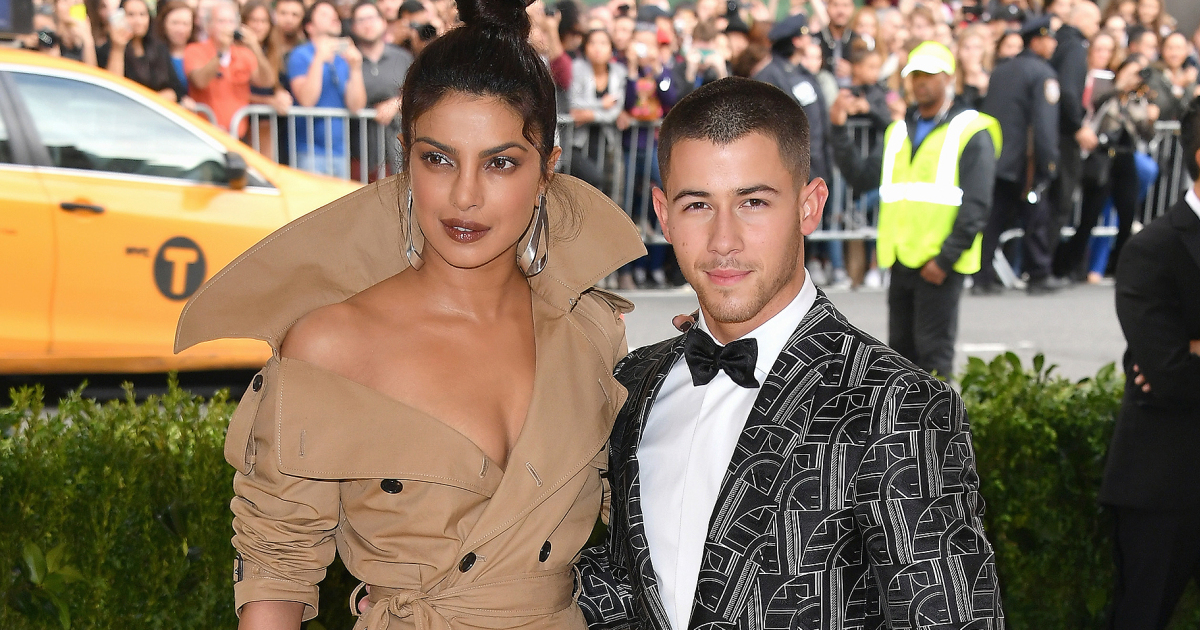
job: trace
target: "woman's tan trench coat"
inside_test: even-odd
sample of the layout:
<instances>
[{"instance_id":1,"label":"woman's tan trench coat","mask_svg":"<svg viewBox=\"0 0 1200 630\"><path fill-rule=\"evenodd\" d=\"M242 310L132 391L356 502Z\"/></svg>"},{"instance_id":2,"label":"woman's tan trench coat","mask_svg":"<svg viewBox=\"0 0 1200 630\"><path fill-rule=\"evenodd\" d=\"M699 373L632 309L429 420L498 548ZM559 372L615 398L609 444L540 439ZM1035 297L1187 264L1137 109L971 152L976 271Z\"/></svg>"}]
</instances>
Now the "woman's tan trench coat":
<instances>
[{"instance_id":1,"label":"woman's tan trench coat","mask_svg":"<svg viewBox=\"0 0 1200 630\"><path fill-rule=\"evenodd\" d=\"M472 441L440 421L383 394L302 361L279 357L279 348L291 324L319 306L339 302L405 269L400 201L408 185L399 175L370 185L281 228L226 267L199 290L180 315L176 351L207 340L237 336L268 341L275 354L247 390L232 419L224 455L234 468L235 594L237 610L250 601L281 600L305 603L305 620L317 614L318 585L336 551L352 574L370 586L371 609L356 629L585 628L584 620L573 600L572 562L589 535L601 506L608 434L627 393L610 375L626 349L621 313L632 307L621 298L591 289L597 281L645 252L636 230L624 213L598 191L560 174L548 194L551 235L546 268L532 280L536 349L536 372L532 404L505 471L490 461ZM569 205L575 210L574 238L562 239Z\"/></svg>"}]
</instances>

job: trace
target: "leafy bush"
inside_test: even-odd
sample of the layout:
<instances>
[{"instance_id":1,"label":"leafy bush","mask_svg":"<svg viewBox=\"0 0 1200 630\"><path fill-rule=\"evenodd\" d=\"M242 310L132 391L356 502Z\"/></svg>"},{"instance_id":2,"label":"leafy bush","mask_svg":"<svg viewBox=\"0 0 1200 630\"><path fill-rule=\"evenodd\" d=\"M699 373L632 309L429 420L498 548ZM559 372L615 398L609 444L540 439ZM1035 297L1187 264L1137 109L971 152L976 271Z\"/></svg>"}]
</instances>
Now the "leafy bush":
<instances>
[{"instance_id":1,"label":"leafy bush","mask_svg":"<svg viewBox=\"0 0 1200 630\"><path fill-rule=\"evenodd\" d=\"M231 485L233 471L222 459L223 436L234 405L223 392L207 401L180 390L173 378L168 394L138 403L128 388L125 399L100 405L74 391L52 411L44 410L40 388L12 391L13 404L0 411L0 568L0 628L7 630L86 628L101 630L233 628L236 622L232 608ZM994 544L1011 628L1099 628L1102 624L1112 581L1110 527L1096 500L1105 451L1121 395L1122 379L1111 365L1078 384L1052 375L1039 356L1029 371L1011 354L987 363L972 358L960 381L973 427L989 534ZM308 630L349 628L353 623L344 603L355 581L337 562L322 585L321 616ZM1200 611L1193 596L1177 615L1177 626L1196 625Z\"/></svg>"}]
</instances>

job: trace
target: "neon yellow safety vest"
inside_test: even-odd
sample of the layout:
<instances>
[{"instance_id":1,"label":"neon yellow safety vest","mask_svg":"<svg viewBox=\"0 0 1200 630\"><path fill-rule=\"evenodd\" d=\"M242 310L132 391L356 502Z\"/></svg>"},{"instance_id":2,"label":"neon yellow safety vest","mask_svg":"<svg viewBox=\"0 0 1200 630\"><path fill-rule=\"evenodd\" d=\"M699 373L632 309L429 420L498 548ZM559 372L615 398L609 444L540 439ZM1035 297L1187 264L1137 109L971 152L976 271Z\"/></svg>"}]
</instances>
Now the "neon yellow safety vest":
<instances>
[{"instance_id":1,"label":"neon yellow safety vest","mask_svg":"<svg viewBox=\"0 0 1200 630\"><path fill-rule=\"evenodd\" d=\"M975 133L985 129L991 134L997 158L1001 150L1002 136L998 120L973 110L958 113L949 123L933 129L920 145L914 156L905 121L894 122L886 130L880 189L880 212L878 225L877 258L880 267L891 267L896 260L911 268L919 268L940 253L944 241L950 234L963 199L963 192L959 185L959 163L964 146ZM955 271L965 274L976 273L981 267L981 235L977 234L972 246L965 251L954 266Z\"/></svg>"}]
</instances>

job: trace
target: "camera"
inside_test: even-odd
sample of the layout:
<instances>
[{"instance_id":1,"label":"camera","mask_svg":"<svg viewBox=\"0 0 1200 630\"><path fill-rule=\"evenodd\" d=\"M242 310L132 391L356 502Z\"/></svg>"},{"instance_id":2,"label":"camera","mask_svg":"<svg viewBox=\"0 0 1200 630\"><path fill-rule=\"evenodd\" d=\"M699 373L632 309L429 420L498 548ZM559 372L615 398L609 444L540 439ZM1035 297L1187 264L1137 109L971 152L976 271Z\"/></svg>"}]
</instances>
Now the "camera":
<instances>
[{"instance_id":1,"label":"camera","mask_svg":"<svg viewBox=\"0 0 1200 630\"><path fill-rule=\"evenodd\" d=\"M621 4L616 7L616 16L626 16L630 15L631 10L631 6L628 4Z\"/></svg>"},{"instance_id":2,"label":"camera","mask_svg":"<svg viewBox=\"0 0 1200 630\"><path fill-rule=\"evenodd\" d=\"M233 34L233 40L236 42L242 42L244 38L242 32L239 30L235 30Z\"/></svg>"},{"instance_id":3,"label":"camera","mask_svg":"<svg viewBox=\"0 0 1200 630\"><path fill-rule=\"evenodd\" d=\"M557 14L558 10L554 5L546 5L544 8L544 14L548 17L553 17Z\"/></svg>"},{"instance_id":4,"label":"camera","mask_svg":"<svg viewBox=\"0 0 1200 630\"><path fill-rule=\"evenodd\" d=\"M42 29L37 32L38 44L38 48L41 50L51 49L58 45L58 39L55 31L50 29Z\"/></svg>"},{"instance_id":5,"label":"camera","mask_svg":"<svg viewBox=\"0 0 1200 630\"><path fill-rule=\"evenodd\" d=\"M737 14L741 7L741 3L737 0L727 0L726 6L727 8L726 15L732 15Z\"/></svg>"}]
</instances>

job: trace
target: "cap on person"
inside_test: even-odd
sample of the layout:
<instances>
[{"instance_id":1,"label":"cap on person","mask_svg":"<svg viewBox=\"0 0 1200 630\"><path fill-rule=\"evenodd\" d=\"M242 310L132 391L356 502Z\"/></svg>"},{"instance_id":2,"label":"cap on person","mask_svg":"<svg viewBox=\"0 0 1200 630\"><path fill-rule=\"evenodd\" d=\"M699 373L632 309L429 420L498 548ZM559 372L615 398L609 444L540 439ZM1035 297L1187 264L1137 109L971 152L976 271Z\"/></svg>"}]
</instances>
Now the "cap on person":
<instances>
[{"instance_id":1,"label":"cap on person","mask_svg":"<svg viewBox=\"0 0 1200 630\"><path fill-rule=\"evenodd\" d=\"M996 12L991 14L987 19L988 23L1000 21L1007 22L1024 22L1025 15L1018 5L1009 4L1007 5L1001 5Z\"/></svg>"},{"instance_id":2,"label":"cap on person","mask_svg":"<svg viewBox=\"0 0 1200 630\"><path fill-rule=\"evenodd\" d=\"M742 33L746 35L750 35L750 28L740 16L735 13L730 15L728 18L728 23L724 32L727 34L735 32Z\"/></svg>"},{"instance_id":3,"label":"cap on person","mask_svg":"<svg viewBox=\"0 0 1200 630\"><path fill-rule=\"evenodd\" d=\"M1050 16L1039 16L1027 20L1023 25L1020 31L1023 40L1027 43L1034 38L1039 36L1054 37L1055 32L1052 26Z\"/></svg>"},{"instance_id":4,"label":"cap on person","mask_svg":"<svg viewBox=\"0 0 1200 630\"><path fill-rule=\"evenodd\" d=\"M808 24L808 20L804 14L796 14L781 21L772 26L768 33L768 38L772 44L785 39L790 39L809 33Z\"/></svg>"},{"instance_id":5,"label":"cap on person","mask_svg":"<svg viewBox=\"0 0 1200 630\"><path fill-rule=\"evenodd\" d=\"M927 74L941 74L953 75L955 71L955 58L953 53L943 44L933 41L925 41L914 48L909 55L908 62L902 71L901 76L906 78L913 72L921 72Z\"/></svg>"},{"instance_id":6,"label":"cap on person","mask_svg":"<svg viewBox=\"0 0 1200 630\"><path fill-rule=\"evenodd\" d=\"M646 5L639 8L637 14L637 22L644 22L653 23L660 18L671 18L671 14L660 7L655 5Z\"/></svg>"}]
</instances>

